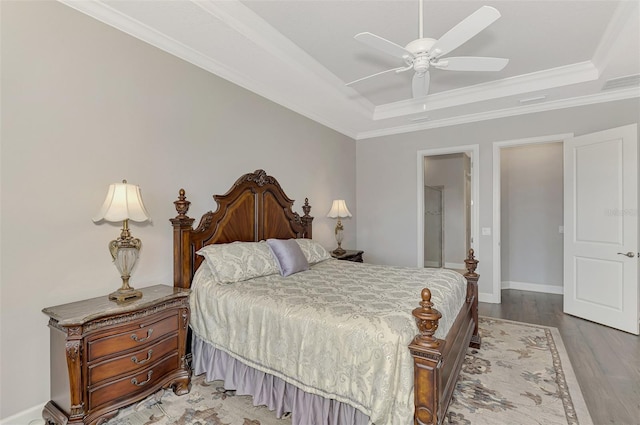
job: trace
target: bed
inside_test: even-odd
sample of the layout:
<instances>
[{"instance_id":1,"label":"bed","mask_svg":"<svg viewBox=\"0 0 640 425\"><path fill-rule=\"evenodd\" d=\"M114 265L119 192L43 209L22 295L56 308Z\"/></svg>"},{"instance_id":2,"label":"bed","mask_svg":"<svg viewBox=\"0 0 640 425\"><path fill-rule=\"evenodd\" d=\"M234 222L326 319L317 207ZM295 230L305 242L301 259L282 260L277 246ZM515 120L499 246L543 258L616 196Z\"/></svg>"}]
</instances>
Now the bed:
<instances>
[{"instance_id":1,"label":"bed","mask_svg":"<svg viewBox=\"0 0 640 425\"><path fill-rule=\"evenodd\" d=\"M293 203L275 178L259 170L240 177L225 195L214 195L218 209L204 214L194 229L195 220L187 215L190 204L183 189L174 203L178 215L171 220L174 233L174 287L192 289L191 310L193 367L196 374L205 373L212 379L224 379L226 387L254 396L254 403L267 405L279 417L290 412L293 424L308 425L317 423L394 425L404 423L439 424L443 422L468 345L480 348L477 313L477 262L471 249L465 262L467 271L464 277L453 271L413 269L355 263L330 259L325 250L313 241L311 207L307 198L302 206L303 216L292 211ZM259 271L264 264L256 259L265 251L264 241L296 241L308 261L308 269L284 278L278 273ZM250 259L238 266L250 276L222 283L220 265L232 267L233 261L207 255L239 248L250 250Z\"/></svg>"}]
</instances>

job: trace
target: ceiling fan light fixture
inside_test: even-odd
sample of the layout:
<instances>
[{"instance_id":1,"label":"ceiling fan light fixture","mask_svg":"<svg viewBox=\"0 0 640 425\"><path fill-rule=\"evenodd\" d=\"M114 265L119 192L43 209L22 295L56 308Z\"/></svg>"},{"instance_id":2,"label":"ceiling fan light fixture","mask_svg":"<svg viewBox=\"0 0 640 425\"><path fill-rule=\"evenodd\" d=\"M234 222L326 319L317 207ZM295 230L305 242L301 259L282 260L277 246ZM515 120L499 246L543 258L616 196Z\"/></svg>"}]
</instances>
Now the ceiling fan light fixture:
<instances>
[{"instance_id":1,"label":"ceiling fan light fixture","mask_svg":"<svg viewBox=\"0 0 640 425\"><path fill-rule=\"evenodd\" d=\"M423 55L416 57L413 64L413 68L416 72L420 74L424 74L429 68L430 64L430 61L428 57L424 55Z\"/></svg>"}]
</instances>

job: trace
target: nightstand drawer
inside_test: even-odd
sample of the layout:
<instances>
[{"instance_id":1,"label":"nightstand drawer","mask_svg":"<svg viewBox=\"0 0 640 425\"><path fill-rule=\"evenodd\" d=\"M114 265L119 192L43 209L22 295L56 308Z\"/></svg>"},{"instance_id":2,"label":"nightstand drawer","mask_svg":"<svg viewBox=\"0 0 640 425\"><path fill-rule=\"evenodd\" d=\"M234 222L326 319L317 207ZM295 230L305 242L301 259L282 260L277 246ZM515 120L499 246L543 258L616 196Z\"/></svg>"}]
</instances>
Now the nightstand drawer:
<instances>
[{"instance_id":1,"label":"nightstand drawer","mask_svg":"<svg viewBox=\"0 0 640 425\"><path fill-rule=\"evenodd\" d=\"M178 337L177 333L172 336L139 350L130 352L128 354L94 364L89 366L88 371L88 385L95 385L105 380L124 374L128 374L142 369L162 358L167 354L178 349Z\"/></svg>"},{"instance_id":2,"label":"nightstand drawer","mask_svg":"<svg viewBox=\"0 0 640 425\"><path fill-rule=\"evenodd\" d=\"M167 374L175 370L179 367L179 355L174 351L173 353L160 362L142 370L126 376L104 385L94 388L89 387L88 395L89 403L89 409L95 409L105 404L116 400L119 398L127 399L134 398L136 395L154 387L157 382L166 378Z\"/></svg>"},{"instance_id":3,"label":"nightstand drawer","mask_svg":"<svg viewBox=\"0 0 640 425\"><path fill-rule=\"evenodd\" d=\"M126 331L117 333L109 332L102 333L90 339L87 345L88 356L87 361L91 362L102 357L132 349L156 341L169 334L178 330L179 324L179 319L177 313L167 317L156 319L155 322L153 317L145 318L132 323L132 325L127 327Z\"/></svg>"}]
</instances>

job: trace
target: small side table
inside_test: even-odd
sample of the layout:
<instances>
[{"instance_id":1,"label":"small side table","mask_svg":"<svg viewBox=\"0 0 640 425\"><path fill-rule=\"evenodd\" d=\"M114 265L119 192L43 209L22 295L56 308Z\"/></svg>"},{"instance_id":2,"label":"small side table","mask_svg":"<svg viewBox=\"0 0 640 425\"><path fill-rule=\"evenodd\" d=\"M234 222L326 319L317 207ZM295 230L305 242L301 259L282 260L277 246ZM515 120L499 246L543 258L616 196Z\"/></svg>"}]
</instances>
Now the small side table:
<instances>
[{"instance_id":1,"label":"small side table","mask_svg":"<svg viewBox=\"0 0 640 425\"><path fill-rule=\"evenodd\" d=\"M365 251L357 250L345 250L345 253L341 255L337 255L332 252L331 251L331 256L339 260L343 260L355 262L363 262L363 252Z\"/></svg>"},{"instance_id":2,"label":"small side table","mask_svg":"<svg viewBox=\"0 0 640 425\"><path fill-rule=\"evenodd\" d=\"M143 294L142 298L120 303L110 301L106 295L95 298L47 308L42 311L49 317L51 352L51 399L43 409L43 417L48 424L93 425L115 416L119 409L141 400L161 389L171 387L176 394L181 395L189 392L191 373L186 356L187 333L190 315L188 299L189 291L164 285L157 285L140 289Z\"/></svg>"}]
</instances>

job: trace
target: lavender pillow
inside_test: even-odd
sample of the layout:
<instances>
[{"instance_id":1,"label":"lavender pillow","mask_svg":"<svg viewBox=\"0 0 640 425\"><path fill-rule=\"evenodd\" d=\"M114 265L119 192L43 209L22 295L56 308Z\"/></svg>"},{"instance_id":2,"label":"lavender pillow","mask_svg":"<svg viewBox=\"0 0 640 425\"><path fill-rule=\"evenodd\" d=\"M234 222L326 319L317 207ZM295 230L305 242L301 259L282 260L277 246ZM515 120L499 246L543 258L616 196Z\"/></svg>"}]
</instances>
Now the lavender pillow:
<instances>
[{"instance_id":1,"label":"lavender pillow","mask_svg":"<svg viewBox=\"0 0 640 425\"><path fill-rule=\"evenodd\" d=\"M305 256L297 242L293 239L282 240L280 239L269 239L266 241L277 264L281 275L285 277L295 273L309 269L309 264Z\"/></svg>"}]
</instances>

